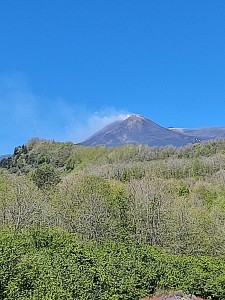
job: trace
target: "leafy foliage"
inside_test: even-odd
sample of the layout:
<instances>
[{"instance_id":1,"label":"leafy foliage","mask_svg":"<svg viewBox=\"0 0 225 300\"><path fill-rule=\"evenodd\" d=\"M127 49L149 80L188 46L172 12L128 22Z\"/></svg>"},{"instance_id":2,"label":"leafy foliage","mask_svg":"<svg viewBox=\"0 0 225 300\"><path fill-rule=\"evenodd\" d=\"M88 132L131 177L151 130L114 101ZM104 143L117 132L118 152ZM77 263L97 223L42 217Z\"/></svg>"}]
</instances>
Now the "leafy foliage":
<instances>
[{"instance_id":1,"label":"leafy foliage","mask_svg":"<svg viewBox=\"0 0 225 300\"><path fill-rule=\"evenodd\" d=\"M74 235L58 231L36 229L14 236L8 233L2 233L0 239L0 278L1 282L0 299L103 299L125 299L129 300L154 293L158 288L171 289L181 289L188 293L194 293L205 297L210 296L214 299L224 299L225 293L224 285L225 277L225 264L222 258L199 257L193 258L186 256L179 256L169 255L164 251L147 246L135 244L130 242L106 242L99 246L94 243L83 244L79 243Z\"/></svg>"},{"instance_id":2,"label":"leafy foliage","mask_svg":"<svg viewBox=\"0 0 225 300\"><path fill-rule=\"evenodd\" d=\"M31 178L38 188L43 189L47 189L53 187L59 183L60 181L60 177L59 175L52 166L46 163L43 163L34 170L31 174Z\"/></svg>"}]
</instances>

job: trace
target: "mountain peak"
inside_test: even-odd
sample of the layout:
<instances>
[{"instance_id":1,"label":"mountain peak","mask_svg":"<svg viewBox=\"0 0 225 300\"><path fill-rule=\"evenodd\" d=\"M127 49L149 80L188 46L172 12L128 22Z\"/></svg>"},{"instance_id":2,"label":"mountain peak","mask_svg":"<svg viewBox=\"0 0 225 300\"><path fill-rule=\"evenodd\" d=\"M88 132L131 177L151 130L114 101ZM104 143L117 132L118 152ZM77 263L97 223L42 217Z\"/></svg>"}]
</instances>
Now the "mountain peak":
<instances>
[{"instance_id":1,"label":"mountain peak","mask_svg":"<svg viewBox=\"0 0 225 300\"><path fill-rule=\"evenodd\" d=\"M139 114L133 114L126 119L124 120L131 121L142 121L146 119L141 115Z\"/></svg>"},{"instance_id":2,"label":"mountain peak","mask_svg":"<svg viewBox=\"0 0 225 300\"><path fill-rule=\"evenodd\" d=\"M139 114L134 114L132 115L126 119L124 120L124 124L128 124L126 125L130 126L128 125L133 126L141 126L148 121L146 118Z\"/></svg>"},{"instance_id":3,"label":"mountain peak","mask_svg":"<svg viewBox=\"0 0 225 300\"><path fill-rule=\"evenodd\" d=\"M139 114L134 114L124 120L110 124L104 128L82 143L81 145L89 146L104 145L108 147L118 146L126 144L146 144L152 146L168 146L166 145L182 146L187 144L196 142L196 138L183 135L183 134L166 129Z\"/></svg>"}]
</instances>

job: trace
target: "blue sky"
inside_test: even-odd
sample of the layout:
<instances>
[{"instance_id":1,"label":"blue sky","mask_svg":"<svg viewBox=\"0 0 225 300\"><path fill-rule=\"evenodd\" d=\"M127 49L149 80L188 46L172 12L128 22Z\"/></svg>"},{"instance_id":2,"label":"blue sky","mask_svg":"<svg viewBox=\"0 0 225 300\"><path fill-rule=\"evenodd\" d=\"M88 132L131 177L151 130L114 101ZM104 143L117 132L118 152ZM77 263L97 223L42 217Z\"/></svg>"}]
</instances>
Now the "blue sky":
<instances>
[{"instance_id":1,"label":"blue sky","mask_svg":"<svg viewBox=\"0 0 225 300\"><path fill-rule=\"evenodd\" d=\"M131 113L140 113L163 126L188 127L225 126L225 0L197 0L84 0L0 0L0 154L11 153L15 146L25 143L30 137L40 137L63 141L70 140L77 142L86 138L96 130L118 117L122 118Z\"/></svg>"}]
</instances>

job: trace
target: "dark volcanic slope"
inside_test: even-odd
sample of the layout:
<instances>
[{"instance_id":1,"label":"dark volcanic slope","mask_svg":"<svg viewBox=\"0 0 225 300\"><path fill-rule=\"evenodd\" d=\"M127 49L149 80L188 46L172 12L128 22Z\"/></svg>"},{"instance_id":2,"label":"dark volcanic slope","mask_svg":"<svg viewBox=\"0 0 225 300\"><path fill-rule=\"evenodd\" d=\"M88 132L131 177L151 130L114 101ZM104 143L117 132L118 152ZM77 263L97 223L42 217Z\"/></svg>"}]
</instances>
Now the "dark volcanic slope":
<instances>
[{"instance_id":1,"label":"dark volcanic slope","mask_svg":"<svg viewBox=\"0 0 225 300\"><path fill-rule=\"evenodd\" d=\"M178 128L171 128L170 130L181 133L187 135L196 137L202 139L207 139L224 138L225 136L225 127L211 127L207 128L198 128L194 129Z\"/></svg>"},{"instance_id":2,"label":"dark volcanic slope","mask_svg":"<svg viewBox=\"0 0 225 300\"><path fill-rule=\"evenodd\" d=\"M0 155L0 161L4 159L5 158L7 158L11 155Z\"/></svg>"},{"instance_id":3,"label":"dark volcanic slope","mask_svg":"<svg viewBox=\"0 0 225 300\"><path fill-rule=\"evenodd\" d=\"M151 121L139 115L133 115L123 121L118 121L110 124L104 128L82 143L80 144L86 146L91 146L104 145L108 147L118 146L128 144L146 144L152 146L165 146L169 145L178 146L183 146L190 143L195 143L199 141L199 139L185 135L181 133L172 131L162 127Z\"/></svg>"}]
</instances>

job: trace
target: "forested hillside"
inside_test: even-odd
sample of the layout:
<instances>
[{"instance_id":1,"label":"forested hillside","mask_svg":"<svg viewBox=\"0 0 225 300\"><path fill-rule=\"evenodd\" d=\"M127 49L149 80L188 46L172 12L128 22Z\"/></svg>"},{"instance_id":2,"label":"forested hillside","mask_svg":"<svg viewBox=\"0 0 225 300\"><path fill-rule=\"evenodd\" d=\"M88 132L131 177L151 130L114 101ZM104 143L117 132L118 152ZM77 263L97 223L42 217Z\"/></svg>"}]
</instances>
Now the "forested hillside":
<instances>
[{"instance_id":1,"label":"forested hillside","mask_svg":"<svg viewBox=\"0 0 225 300\"><path fill-rule=\"evenodd\" d=\"M220 140L178 148L169 147L161 148L153 148L143 145L131 145L107 149L103 147L85 147L51 141L32 139L26 145L18 146L12 156L0 162L0 222L1 230L0 249L2 254L0 260L0 299L136 299L153 294L158 290L182 289L186 292L215 299L225 299L225 140Z\"/></svg>"}]
</instances>

